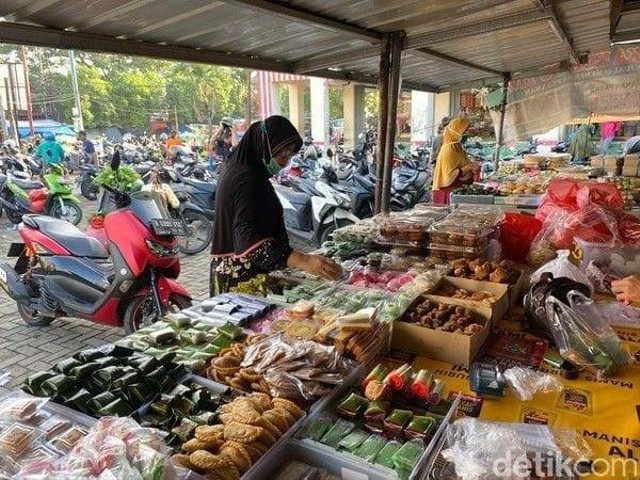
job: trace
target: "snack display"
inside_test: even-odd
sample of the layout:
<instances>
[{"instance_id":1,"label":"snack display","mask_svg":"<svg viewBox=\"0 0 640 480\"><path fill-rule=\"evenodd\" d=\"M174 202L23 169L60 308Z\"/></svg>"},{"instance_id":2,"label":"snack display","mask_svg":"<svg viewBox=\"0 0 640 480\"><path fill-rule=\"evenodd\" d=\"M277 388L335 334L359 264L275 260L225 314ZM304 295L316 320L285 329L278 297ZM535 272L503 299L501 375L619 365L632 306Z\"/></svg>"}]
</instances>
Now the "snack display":
<instances>
[{"instance_id":1,"label":"snack display","mask_svg":"<svg viewBox=\"0 0 640 480\"><path fill-rule=\"evenodd\" d=\"M463 278L481 281L488 281L493 283L514 284L517 282L521 272L513 267L511 262L504 260L500 262L487 262L480 259L471 260L463 259L459 259L452 262L453 272L453 276Z\"/></svg>"},{"instance_id":2,"label":"snack display","mask_svg":"<svg viewBox=\"0 0 640 480\"><path fill-rule=\"evenodd\" d=\"M488 292L481 291L471 292L461 288L457 288L450 284L443 284L435 293L435 295L465 300L467 300L491 304L495 303L498 300L495 296Z\"/></svg>"},{"instance_id":3,"label":"snack display","mask_svg":"<svg viewBox=\"0 0 640 480\"><path fill-rule=\"evenodd\" d=\"M243 335L242 331L236 324L227 323L219 327L193 319L186 315L178 313L166 315L162 320L141 329L116 343L116 345L134 349L154 357L159 357L167 353L174 353L173 362L185 366L194 373L203 371L207 360L224 348L228 347L235 340Z\"/></svg>"},{"instance_id":4,"label":"snack display","mask_svg":"<svg viewBox=\"0 0 640 480\"><path fill-rule=\"evenodd\" d=\"M28 376L22 389L33 395L52 398L56 402L95 417L112 415L125 416L130 415L161 392L172 389L188 372L185 367L172 362L176 354L167 352L157 357L150 357L136 353L123 347L113 347L109 349L90 349L76 353L72 358L59 362L51 370Z\"/></svg>"},{"instance_id":5,"label":"snack display","mask_svg":"<svg viewBox=\"0 0 640 480\"><path fill-rule=\"evenodd\" d=\"M424 327L447 332L466 335L473 335L483 330L485 324L485 320L466 308L458 306L439 303L428 300L424 300L411 308L403 318L402 321L410 323L414 323Z\"/></svg>"},{"instance_id":6,"label":"snack display","mask_svg":"<svg viewBox=\"0 0 640 480\"><path fill-rule=\"evenodd\" d=\"M427 392L434 386L432 373L422 370L415 373L410 365L406 364L394 369L378 364L364 379L360 388L346 394L320 416L309 420L297 434L298 438L320 443L340 451L351 454L367 462L394 469L400 478L408 478L424 452L427 444L433 436L442 420L441 416L430 411L433 407L420 390L416 396L409 387L417 383L423 385Z\"/></svg>"},{"instance_id":7,"label":"snack display","mask_svg":"<svg viewBox=\"0 0 640 480\"><path fill-rule=\"evenodd\" d=\"M429 205L424 205L419 209L403 212L395 212L390 214L377 216L375 220L380 223L380 242L387 244L396 244L400 245L405 244L415 246L420 246L429 241L429 228L435 222L444 219L449 212L448 207L444 207Z\"/></svg>"},{"instance_id":8,"label":"snack display","mask_svg":"<svg viewBox=\"0 0 640 480\"><path fill-rule=\"evenodd\" d=\"M293 403L287 400L270 397L264 394L253 394L247 397L241 396L221 407L218 421L210 425L199 425L193 431L193 438L182 444L181 452L172 456L173 462L210 478L238 479L256 463L294 423L303 417L304 413Z\"/></svg>"},{"instance_id":9,"label":"snack display","mask_svg":"<svg viewBox=\"0 0 640 480\"><path fill-rule=\"evenodd\" d=\"M222 382L240 391L266 393L274 397L287 398L303 403L312 402L330 392L335 386L340 384L354 366L352 362L340 356L335 348L324 346L310 340L287 340L281 335L269 336L258 335L248 337L247 343L233 345L211 361L206 375L213 380Z\"/></svg>"}]
</instances>

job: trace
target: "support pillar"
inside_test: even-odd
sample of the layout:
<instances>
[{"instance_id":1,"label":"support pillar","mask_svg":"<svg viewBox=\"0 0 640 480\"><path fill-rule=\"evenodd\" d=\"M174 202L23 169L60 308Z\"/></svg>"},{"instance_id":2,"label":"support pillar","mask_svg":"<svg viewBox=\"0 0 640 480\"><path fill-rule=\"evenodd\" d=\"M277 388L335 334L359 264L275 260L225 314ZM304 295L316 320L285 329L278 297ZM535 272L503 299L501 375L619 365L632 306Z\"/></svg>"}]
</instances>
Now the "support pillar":
<instances>
[{"instance_id":1,"label":"support pillar","mask_svg":"<svg viewBox=\"0 0 640 480\"><path fill-rule=\"evenodd\" d=\"M365 90L364 86L351 83L343 88L344 122L344 144L348 147L354 147L359 143L358 138L359 134L363 133L365 129L365 113L364 108L365 94Z\"/></svg>"},{"instance_id":2,"label":"support pillar","mask_svg":"<svg viewBox=\"0 0 640 480\"><path fill-rule=\"evenodd\" d=\"M304 94L304 90L305 82L296 82L287 84L289 96L289 118L292 123L301 134L302 135L304 131L305 123Z\"/></svg>"},{"instance_id":3,"label":"support pillar","mask_svg":"<svg viewBox=\"0 0 640 480\"><path fill-rule=\"evenodd\" d=\"M377 150L374 166L376 178L375 199L375 213L380 213L382 209L382 196L384 172L384 161L386 141L386 134L388 125L387 120L387 115L389 103L390 52L391 50L391 34L385 34L382 39L379 75L378 93L379 97L378 141Z\"/></svg>"},{"instance_id":4,"label":"support pillar","mask_svg":"<svg viewBox=\"0 0 640 480\"><path fill-rule=\"evenodd\" d=\"M434 113L434 104L435 96L433 93L411 90L411 142L412 146L419 146L428 140L433 137Z\"/></svg>"},{"instance_id":5,"label":"support pillar","mask_svg":"<svg viewBox=\"0 0 640 480\"><path fill-rule=\"evenodd\" d=\"M391 34L391 40L388 93L388 105L386 121L387 123L384 159L384 172L381 197L381 212L388 213L390 204L393 163L393 156L397 125L397 110L400 91L400 74L404 36L402 33L396 33Z\"/></svg>"},{"instance_id":6,"label":"support pillar","mask_svg":"<svg viewBox=\"0 0 640 480\"><path fill-rule=\"evenodd\" d=\"M505 113L508 95L508 90L510 79L510 75L505 75L503 82L502 99L501 103L500 118L499 128L497 134L497 138L495 151L494 156L494 171L497 172L499 165L500 151L502 147L503 143L504 131L504 125Z\"/></svg>"},{"instance_id":7,"label":"support pillar","mask_svg":"<svg viewBox=\"0 0 640 480\"><path fill-rule=\"evenodd\" d=\"M310 81L311 101L311 134L316 144L325 149L330 145L329 132L329 111L328 90L325 79L316 77L311 77Z\"/></svg>"},{"instance_id":8,"label":"support pillar","mask_svg":"<svg viewBox=\"0 0 640 480\"><path fill-rule=\"evenodd\" d=\"M271 115L281 115L280 101L278 93L279 85L278 83L272 81L270 90L271 100Z\"/></svg>"}]
</instances>

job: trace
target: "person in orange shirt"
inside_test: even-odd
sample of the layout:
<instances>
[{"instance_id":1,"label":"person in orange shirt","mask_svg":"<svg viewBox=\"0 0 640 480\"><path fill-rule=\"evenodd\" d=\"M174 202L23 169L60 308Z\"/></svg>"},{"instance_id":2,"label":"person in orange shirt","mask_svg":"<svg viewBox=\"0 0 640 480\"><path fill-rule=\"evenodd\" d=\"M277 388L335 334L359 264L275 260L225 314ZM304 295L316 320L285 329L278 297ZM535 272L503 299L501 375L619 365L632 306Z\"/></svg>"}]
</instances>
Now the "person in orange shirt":
<instances>
[{"instance_id":1,"label":"person in orange shirt","mask_svg":"<svg viewBox=\"0 0 640 480\"><path fill-rule=\"evenodd\" d=\"M166 146L167 149L170 149L171 147L184 145L182 141L175 131L172 131L169 138L167 139Z\"/></svg>"}]
</instances>

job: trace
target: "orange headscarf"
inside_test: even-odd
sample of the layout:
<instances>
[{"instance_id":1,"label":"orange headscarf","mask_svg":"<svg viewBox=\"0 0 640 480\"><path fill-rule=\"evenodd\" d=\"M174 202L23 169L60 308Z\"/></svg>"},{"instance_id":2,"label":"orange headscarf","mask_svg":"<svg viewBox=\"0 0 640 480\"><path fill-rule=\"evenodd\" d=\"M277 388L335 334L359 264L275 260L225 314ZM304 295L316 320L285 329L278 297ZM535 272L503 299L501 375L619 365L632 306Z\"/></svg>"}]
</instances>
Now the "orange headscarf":
<instances>
[{"instance_id":1,"label":"orange headscarf","mask_svg":"<svg viewBox=\"0 0 640 480\"><path fill-rule=\"evenodd\" d=\"M438 190L452 185L458 176L458 170L462 167L471 163L460 142L463 134L468 127L470 122L465 117L457 117L448 124L443 133L443 143L437 158L436 164L434 169L432 190Z\"/></svg>"}]
</instances>

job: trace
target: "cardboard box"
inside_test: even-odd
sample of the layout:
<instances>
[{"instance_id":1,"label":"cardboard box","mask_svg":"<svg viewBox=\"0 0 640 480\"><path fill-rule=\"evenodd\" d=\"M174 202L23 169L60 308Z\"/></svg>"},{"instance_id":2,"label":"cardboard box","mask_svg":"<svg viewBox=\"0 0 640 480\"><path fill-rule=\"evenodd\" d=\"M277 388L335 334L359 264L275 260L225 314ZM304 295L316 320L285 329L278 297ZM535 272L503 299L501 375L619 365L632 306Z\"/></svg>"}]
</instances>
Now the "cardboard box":
<instances>
[{"instance_id":1,"label":"cardboard box","mask_svg":"<svg viewBox=\"0 0 640 480\"><path fill-rule=\"evenodd\" d=\"M492 311L491 317L494 323L501 319L508 311L510 306L508 291L509 287L507 284L502 284L472 280L458 277L444 277L436 287L423 296L434 300L435 301L444 303L451 298L436 294L443 286L449 285L457 289L463 289L470 292L486 292L496 297L497 301L493 303L487 303L479 301L456 299L469 304L464 306L473 307L471 306L489 307Z\"/></svg>"},{"instance_id":2,"label":"cardboard box","mask_svg":"<svg viewBox=\"0 0 640 480\"><path fill-rule=\"evenodd\" d=\"M469 366L491 333L492 325L492 310L487 306L473 302L465 302L460 300L447 298L439 303L466 307L486 320L484 328L479 332L471 336L439 331L397 320L393 324L392 348L402 351L413 353L457 365ZM425 298L421 297L416 302L422 302Z\"/></svg>"},{"instance_id":3,"label":"cardboard box","mask_svg":"<svg viewBox=\"0 0 640 480\"><path fill-rule=\"evenodd\" d=\"M614 156L608 155L603 157L604 159L604 167L617 167L620 163L618 158Z\"/></svg>"},{"instance_id":4,"label":"cardboard box","mask_svg":"<svg viewBox=\"0 0 640 480\"><path fill-rule=\"evenodd\" d=\"M593 168L604 168L604 157L601 155L596 155L591 157L590 158L590 166Z\"/></svg>"}]
</instances>

